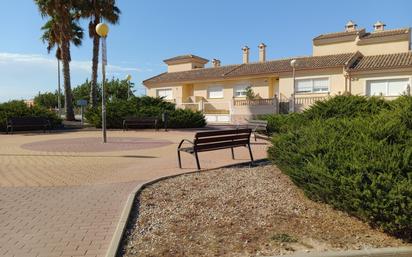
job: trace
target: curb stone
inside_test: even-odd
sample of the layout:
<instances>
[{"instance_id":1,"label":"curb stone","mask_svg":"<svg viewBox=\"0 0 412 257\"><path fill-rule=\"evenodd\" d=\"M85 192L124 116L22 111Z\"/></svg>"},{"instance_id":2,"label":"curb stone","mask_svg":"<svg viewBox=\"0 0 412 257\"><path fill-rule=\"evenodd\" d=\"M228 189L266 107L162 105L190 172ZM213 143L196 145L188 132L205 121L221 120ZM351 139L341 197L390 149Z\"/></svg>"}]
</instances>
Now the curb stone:
<instances>
[{"instance_id":1,"label":"curb stone","mask_svg":"<svg viewBox=\"0 0 412 257\"><path fill-rule=\"evenodd\" d=\"M400 247L396 248L378 248L359 250L340 251L336 252L323 252L301 253L289 255L277 255L271 257L281 257L279 256L286 257L284 256L291 257L412 257L412 247Z\"/></svg>"}]
</instances>

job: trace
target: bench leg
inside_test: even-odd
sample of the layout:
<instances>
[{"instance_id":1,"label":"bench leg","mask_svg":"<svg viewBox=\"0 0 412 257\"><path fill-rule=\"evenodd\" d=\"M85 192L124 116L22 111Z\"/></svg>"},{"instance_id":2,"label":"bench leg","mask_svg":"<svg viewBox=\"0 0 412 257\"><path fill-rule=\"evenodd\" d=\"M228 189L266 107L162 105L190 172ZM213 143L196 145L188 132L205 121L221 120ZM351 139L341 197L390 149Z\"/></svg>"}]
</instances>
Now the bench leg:
<instances>
[{"instance_id":1,"label":"bench leg","mask_svg":"<svg viewBox=\"0 0 412 257\"><path fill-rule=\"evenodd\" d=\"M177 151L178 159L179 168L182 168L181 159L181 154L179 150Z\"/></svg>"},{"instance_id":2,"label":"bench leg","mask_svg":"<svg viewBox=\"0 0 412 257\"><path fill-rule=\"evenodd\" d=\"M258 132L254 132L254 137L256 143L257 139L256 133Z\"/></svg>"},{"instance_id":3,"label":"bench leg","mask_svg":"<svg viewBox=\"0 0 412 257\"><path fill-rule=\"evenodd\" d=\"M232 147L231 149L232 159L235 159L234 152L234 148Z\"/></svg>"},{"instance_id":4,"label":"bench leg","mask_svg":"<svg viewBox=\"0 0 412 257\"><path fill-rule=\"evenodd\" d=\"M194 152L196 161L197 168L200 172L201 167L200 169L199 157L198 159L198 154L196 151Z\"/></svg>"},{"instance_id":5,"label":"bench leg","mask_svg":"<svg viewBox=\"0 0 412 257\"><path fill-rule=\"evenodd\" d=\"M248 144L249 153L250 155L252 165L254 161L252 152L250 144Z\"/></svg>"}]
</instances>

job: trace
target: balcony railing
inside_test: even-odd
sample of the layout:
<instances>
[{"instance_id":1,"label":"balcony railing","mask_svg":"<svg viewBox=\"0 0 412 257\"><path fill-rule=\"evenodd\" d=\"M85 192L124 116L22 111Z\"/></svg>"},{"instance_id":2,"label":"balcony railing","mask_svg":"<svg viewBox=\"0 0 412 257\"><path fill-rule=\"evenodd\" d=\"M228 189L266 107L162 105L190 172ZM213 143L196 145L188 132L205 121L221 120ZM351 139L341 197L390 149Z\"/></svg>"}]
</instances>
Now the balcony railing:
<instances>
[{"instance_id":1,"label":"balcony railing","mask_svg":"<svg viewBox=\"0 0 412 257\"><path fill-rule=\"evenodd\" d=\"M276 99L274 98L269 98L265 99L255 99L251 100L245 99L234 99L233 101L233 105L236 106L248 106L267 105L275 105L276 103Z\"/></svg>"},{"instance_id":2,"label":"balcony railing","mask_svg":"<svg viewBox=\"0 0 412 257\"><path fill-rule=\"evenodd\" d=\"M328 98L329 96L330 95L327 95L323 96L307 96L303 97L295 96L295 104L297 105L301 105L306 106L314 104L315 102L322 101Z\"/></svg>"}]
</instances>

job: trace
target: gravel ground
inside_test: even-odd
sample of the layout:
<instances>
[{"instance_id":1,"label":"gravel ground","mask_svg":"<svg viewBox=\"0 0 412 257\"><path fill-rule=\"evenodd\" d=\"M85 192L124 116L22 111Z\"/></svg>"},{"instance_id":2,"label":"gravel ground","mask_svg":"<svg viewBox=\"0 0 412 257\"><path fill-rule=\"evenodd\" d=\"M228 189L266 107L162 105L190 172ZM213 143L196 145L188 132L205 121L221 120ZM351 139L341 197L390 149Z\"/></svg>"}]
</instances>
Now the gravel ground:
<instances>
[{"instance_id":1,"label":"gravel ground","mask_svg":"<svg viewBox=\"0 0 412 257\"><path fill-rule=\"evenodd\" d=\"M253 168L231 168L185 175L156 183L144 189L134 207L133 216L124 240L123 256L259 256L319 251L357 249L399 246L404 245L401 241L371 228L366 224L326 205L309 200L291 181L274 166L267 165Z\"/></svg>"}]
</instances>

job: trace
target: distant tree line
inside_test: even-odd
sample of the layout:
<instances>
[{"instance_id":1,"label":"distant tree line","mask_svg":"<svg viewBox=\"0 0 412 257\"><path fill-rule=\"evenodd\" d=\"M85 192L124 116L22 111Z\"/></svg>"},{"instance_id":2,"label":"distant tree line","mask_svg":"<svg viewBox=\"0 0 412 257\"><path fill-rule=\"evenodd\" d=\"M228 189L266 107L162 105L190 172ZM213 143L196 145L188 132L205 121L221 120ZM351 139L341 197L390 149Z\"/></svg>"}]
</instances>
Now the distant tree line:
<instances>
[{"instance_id":1,"label":"distant tree line","mask_svg":"<svg viewBox=\"0 0 412 257\"><path fill-rule=\"evenodd\" d=\"M124 80L116 79L112 78L111 80L107 80L105 84L106 90L106 94L109 100L114 99L126 100L130 97L134 96L134 84L130 82L130 90L128 95L129 85L128 81ZM91 89L92 91L91 81L87 80L85 82L73 88L70 98L72 102L71 106L76 106L78 100L86 100L89 104L91 100ZM39 92L37 96L35 96L34 101L35 105L41 106L50 109L56 109L58 105L58 94L57 90L54 92ZM98 105L101 103L101 83L97 83L96 86L97 98L95 103ZM65 106L65 101L66 97L62 94L60 98L61 100L61 106Z\"/></svg>"}]
</instances>

